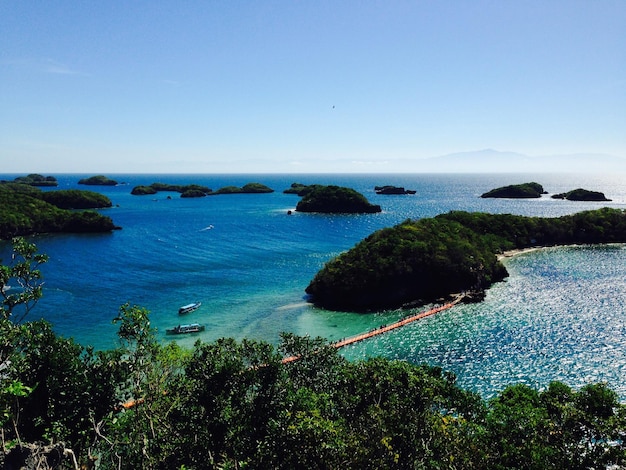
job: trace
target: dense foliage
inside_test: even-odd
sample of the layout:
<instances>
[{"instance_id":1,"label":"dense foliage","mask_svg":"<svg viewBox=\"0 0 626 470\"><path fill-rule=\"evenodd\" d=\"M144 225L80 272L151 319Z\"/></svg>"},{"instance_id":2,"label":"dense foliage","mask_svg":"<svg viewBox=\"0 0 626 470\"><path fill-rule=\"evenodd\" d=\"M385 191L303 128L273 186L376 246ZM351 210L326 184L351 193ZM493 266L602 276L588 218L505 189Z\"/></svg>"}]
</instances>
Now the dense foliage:
<instances>
[{"instance_id":1,"label":"dense foliage","mask_svg":"<svg viewBox=\"0 0 626 470\"><path fill-rule=\"evenodd\" d=\"M296 210L302 212L341 213L372 213L381 212L380 206L372 204L361 194L351 188L347 188L332 185L328 186L318 186L310 188L306 190L302 199L296 206Z\"/></svg>"},{"instance_id":2,"label":"dense foliage","mask_svg":"<svg viewBox=\"0 0 626 470\"><path fill-rule=\"evenodd\" d=\"M81 190L58 190L52 191L42 192L39 197L43 200L62 209L90 209L111 207L112 204L109 198L97 192Z\"/></svg>"},{"instance_id":3,"label":"dense foliage","mask_svg":"<svg viewBox=\"0 0 626 470\"><path fill-rule=\"evenodd\" d=\"M9 239L16 236L38 233L69 232L75 233L92 232L106 232L117 228L110 218L91 211L72 211L59 208L54 203L71 207L80 207L84 204L95 204L100 207L104 204L112 205L108 199L95 193L79 191L55 191L43 192L35 188L19 184L0 184L0 239ZM51 203L43 199L50 199ZM60 197L55 196L58 192Z\"/></svg>"},{"instance_id":4,"label":"dense foliage","mask_svg":"<svg viewBox=\"0 0 626 470\"><path fill-rule=\"evenodd\" d=\"M48 323L15 321L17 309L31 306L41 295L40 265L48 261L31 244L15 239L13 262L0 270L0 288L6 300L0 311L0 416L2 452L0 462L20 466L26 455L63 456L62 468L141 469L269 469L379 469L587 469L626 464L626 410L612 390L602 384L591 384L576 391L557 381L541 392L523 385L512 385L488 402L456 385L454 376L439 369L377 358L350 363L324 341L284 334L279 348L263 342L222 339L210 344L197 342L191 351L178 348L175 343L158 344L146 309L123 304L116 319L120 346L114 350L97 352L55 334ZM1 288L10 283L24 287L15 295ZM281 360L286 356L300 358L289 362Z\"/></svg>"},{"instance_id":5,"label":"dense foliage","mask_svg":"<svg viewBox=\"0 0 626 470\"><path fill-rule=\"evenodd\" d=\"M118 184L118 182L103 175L97 175L86 178L80 179L77 184L91 185L110 186L114 186Z\"/></svg>"},{"instance_id":6,"label":"dense foliage","mask_svg":"<svg viewBox=\"0 0 626 470\"><path fill-rule=\"evenodd\" d=\"M531 183L526 183L514 185L510 185L493 189L481 195L482 198L539 198L541 195L546 193L541 185L535 182L529 182Z\"/></svg>"},{"instance_id":7,"label":"dense foliage","mask_svg":"<svg viewBox=\"0 0 626 470\"><path fill-rule=\"evenodd\" d=\"M450 294L465 291L481 292L507 275L505 268L497 259L496 254L506 250L548 245L621 242L626 242L626 213L621 210L604 208L557 218L528 217L505 214L472 213L457 211L438 216L432 219L408 220L401 224L375 232L347 252L330 261L319 271L306 289L315 303L329 309L364 311L398 307L407 304L422 304Z\"/></svg>"},{"instance_id":8,"label":"dense foliage","mask_svg":"<svg viewBox=\"0 0 626 470\"><path fill-rule=\"evenodd\" d=\"M602 192L592 191L581 188L578 188L565 193L561 193L552 195L552 198L557 199L566 199L572 201L610 201Z\"/></svg>"}]
</instances>

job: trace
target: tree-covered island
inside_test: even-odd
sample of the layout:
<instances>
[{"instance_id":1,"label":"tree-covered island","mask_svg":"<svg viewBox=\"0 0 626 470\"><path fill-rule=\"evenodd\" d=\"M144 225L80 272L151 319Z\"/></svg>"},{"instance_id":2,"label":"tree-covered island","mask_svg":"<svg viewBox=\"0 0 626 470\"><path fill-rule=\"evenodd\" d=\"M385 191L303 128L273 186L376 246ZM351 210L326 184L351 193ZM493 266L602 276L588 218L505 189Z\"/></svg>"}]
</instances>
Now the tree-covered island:
<instances>
[{"instance_id":1,"label":"tree-covered island","mask_svg":"<svg viewBox=\"0 0 626 470\"><path fill-rule=\"evenodd\" d=\"M31 186L52 187L58 186L58 180L53 176L44 176L40 174L34 174L34 173L26 176L22 176L15 178L13 182L22 184L26 184Z\"/></svg>"},{"instance_id":2,"label":"tree-covered island","mask_svg":"<svg viewBox=\"0 0 626 470\"><path fill-rule=\"evenodd\" d=\"M363 195L353 189L333 185L325 186L318 185L297 187L292 185L293 192L302 196L302 200L297 203L296 211L303 212L335 213L344 214L374 213L381 212L381 207L370 203Z\"/></svg>"},{"instance_id":3,"label":"tree-covered island","mask_svg":"<svg viewBox=\"0 0 626 470\"><path fill-rule=\"evenodd\" d=\"M293 182L291 186L283 191L283 193L288 194L295 194L301 197L305 196L306 194L314 189L323 187L323 185L317 184L310 185L306 185L301 183Z\"/></svg>"},{"instance_id":4,"label":"tree-covered island","mask_svg":"<svg viewBox=\"0 0 626 470\"><path fill-rule=\"evenodd\" d=\"M386 185L382 186L375 186L375 190L376 194L383 195L409 195L416 194L416 190L408 190L403 187L399 187L391 185Z\"/></svg>"},{"instance_id":5,"label":"tree-covered island","mask_svg":"<svg viewBox=\"0 0 626 470\"><path fill-rule=\"evenodd\" d=\"M88 185L101 186L117 186L118 182L103 175L92 176L87 178L79 179L78 184Z\"/></svg>"},{"instance_id":6,"label":"tree-covered island","mask_svg":"<svg viewBox=\"0 0 626 470\"><path fill-rule=\"evenodd\" d=\"M481 298L485 290L494 283L503 280L508 274L496 255L507 250L556 245L626 242L626 212L618 209L604 208L556 218L525 217L507 214L472 213L456 211L428 219L408 220L394 227L380 230L367 237L350 250L329 261L316 275L306 289L313 303L326 309L355 311L371 311L423 304L461 292L473 293L473 298Z\"/></svg>"},{"instance_id":7,"label":"tree-covered island","mask_svg":"<svg viewBox=\"0 0 626 470\"><path fill-rule=\"evenodd\" d=\"M541 184L534 182L520 184L510 185L493 189L481 195L482 198L540 198L542 194L547 194Z\"/></svg>"},{"instance_id":8,"label":"tree-covered island","mask_svg":"<svg viewBox=\"0 0 626 470\"><path fill-rule=\"evenodd\" d=\"M565 199L571 201L595 201L602 202L611 201L610 199L606 198L605 194L601 192L587 190L582 188L578 188L564 193L555 194L550 197L557 199Z\"/></svg>"},{"instance_id":9,"label":"tree-covered island","mask_svg":"<svg viewBox=\"0 0 626 470\"><path fill-rule=\"evenodd\" d=\"M209 195L234 194L256 194L271 193L275 191L267 186L260 183L252 182L246 184L242 187L233 186L229 186L223 187L219 189L208 194Z\"/></svg>"},{"instance_id":10,"label":"tree-covered island","mask_svg":"<svg viewBox=\"0 0 626 470\"><path fill-rule=\"evenodd\" d=\"M176 185L156 182L146 186L145 185L135 186L131 191L131 195L153 195L159 192L177 192L181 194L181 197L203 197L212 192L212 189L205 186L195 184L185 185Z\"/></svg>"},{"instance_id":11,"label":"tree-covered island","mask_svg":"<svg viewBox=\"0 0 626 470\"><path fill-rule=\"evenodd\" d=\"M142 185L134 187L130 193L134 195L153 195L161 191L170 192L176 192L180 193L182 198L201 197L228 194L247 194L270 193L274 190L265 185L253 182L247 184L242 187L232 186L226 186L215 191L205 186L195 184L183 185L175 185L156 182L148 186Z\"/></svg>"},{"instance_id":12,"label":"tree-covered island","mask_svg":"<svg viewBox=\"0 0 626 470\"><path fill-rule=\"evenodd\" d=\"M65 232L72 233L95 232L108 232L117 228L110 217L104 216L94 211L74 210L69 209L85 209L111 207L111 202L106 196L90 191L70 190L48 191L44 192L28 185L12 183L0 184L0 239L8 239L20 235L29 235L37 233L44 233Z\"/></svg>"}]
</instances>

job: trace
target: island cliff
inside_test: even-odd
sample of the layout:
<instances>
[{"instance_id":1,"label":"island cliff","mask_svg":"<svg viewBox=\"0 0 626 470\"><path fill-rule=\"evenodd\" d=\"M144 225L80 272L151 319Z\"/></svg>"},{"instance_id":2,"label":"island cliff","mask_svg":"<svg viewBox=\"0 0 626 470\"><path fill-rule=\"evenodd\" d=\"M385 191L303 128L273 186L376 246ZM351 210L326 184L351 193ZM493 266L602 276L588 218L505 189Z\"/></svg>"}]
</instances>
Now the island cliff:
<instances>
[{"instance_id":1,"label":"island cliff","mask_svg":"<svg viewBox=\"0 0 626 470\"><path fill-rule=\"evenodd\" d=\"M508 274L496 255L506 250L555 245L626 242L626 211L605 208L556 218L525 217L506 214L471 213L455 211L429 219L408 220L394 227L383 229L372 234L348 251L328 262L316 275L305 290L314 304L327 309L353 311L371 311L424 304L460 292L473 292L479 300L486 289L494 283L504 279Z\"/></svg>"}]
</instances>

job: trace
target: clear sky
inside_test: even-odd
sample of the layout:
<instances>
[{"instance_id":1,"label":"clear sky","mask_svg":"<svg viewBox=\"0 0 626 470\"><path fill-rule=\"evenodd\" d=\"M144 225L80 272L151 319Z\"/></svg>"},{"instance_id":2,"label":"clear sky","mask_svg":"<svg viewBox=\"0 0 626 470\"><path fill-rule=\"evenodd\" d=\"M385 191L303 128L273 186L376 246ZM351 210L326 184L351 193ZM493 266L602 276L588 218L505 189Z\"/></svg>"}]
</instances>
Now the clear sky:
<instances>
[{"instance_id":1,"label":"clear sky","mask_svg":"<svg viewBox=\"0 0 626 470\"><path fill-rule=\"evenodd\" d=\"M243 1L237 0L157 1L1 0L0 5L0 172L78 173L171 172L268 172L397 171L394 160L410 161L444 154L488 148L524 153L531 156L591 152L626 157L626 0L385 0Z\"/></svg>"}]
</instances>

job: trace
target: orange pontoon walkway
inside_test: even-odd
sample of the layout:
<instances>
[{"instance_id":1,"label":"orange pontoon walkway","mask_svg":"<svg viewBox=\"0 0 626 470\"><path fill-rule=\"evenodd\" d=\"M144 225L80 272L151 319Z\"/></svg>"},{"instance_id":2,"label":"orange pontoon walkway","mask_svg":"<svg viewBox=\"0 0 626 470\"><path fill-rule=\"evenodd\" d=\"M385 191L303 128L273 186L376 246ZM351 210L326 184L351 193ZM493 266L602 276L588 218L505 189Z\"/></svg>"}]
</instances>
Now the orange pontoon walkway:
<instances>
[{"instance_id":1,"label":"orange pontoon walkway","mask_svg":"<svg viewBox=\"0 0 626 470\"><path fill-rule=\"evenodd\" d=\"M330 345L338 349L345 346L359 342L404 326L408 324L435 314L448 309L459 303L462 299L464 297L460 294L454 301L405 318L397 322L388 325L384 325L368 332L364 333L340 340ZM283 359L281 363L288 363L297 360L300 356L291 356Z\"/></svg>"}]
</instances>

